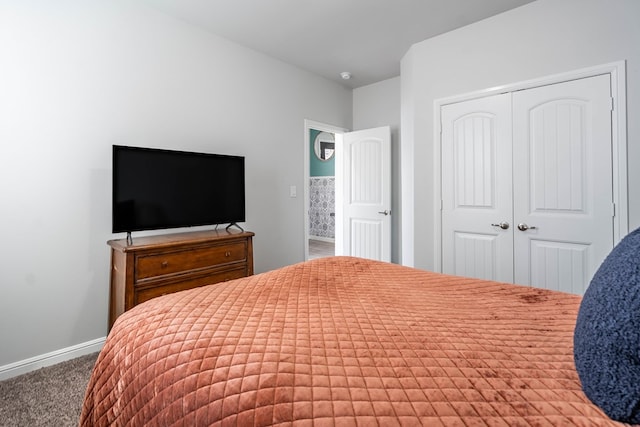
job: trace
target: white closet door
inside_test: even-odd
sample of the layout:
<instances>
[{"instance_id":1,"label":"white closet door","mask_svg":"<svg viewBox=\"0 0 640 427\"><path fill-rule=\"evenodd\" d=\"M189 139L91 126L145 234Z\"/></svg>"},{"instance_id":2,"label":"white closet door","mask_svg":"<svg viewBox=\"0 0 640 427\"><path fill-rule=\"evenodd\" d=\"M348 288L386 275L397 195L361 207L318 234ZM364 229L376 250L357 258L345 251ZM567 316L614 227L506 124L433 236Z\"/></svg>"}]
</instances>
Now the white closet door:
<instances>
[{"instance_id":1,"label":"white closet door","mask_svg":"<svg viewBox=\"0 0 640 427\"><path fill-rule=\"evenodd\" d=\"M442 130L441 144L442 162L442 255L444 273L508 282L513 282L513 241L512 206L511 94L504 94L443 106L441 110Z\"/></svg>"},{"instance_id":2,"label":"white closet door","mask_svg":"<svg viewBox=\"0 0 640 427\"><path fill-rule=\"evenodd\" d=\"M610 75L602 75L513 93L514 222L515 282L540 287L582 294L599 265L613 247L612 163Z\"/></svg>"}]
</instances>

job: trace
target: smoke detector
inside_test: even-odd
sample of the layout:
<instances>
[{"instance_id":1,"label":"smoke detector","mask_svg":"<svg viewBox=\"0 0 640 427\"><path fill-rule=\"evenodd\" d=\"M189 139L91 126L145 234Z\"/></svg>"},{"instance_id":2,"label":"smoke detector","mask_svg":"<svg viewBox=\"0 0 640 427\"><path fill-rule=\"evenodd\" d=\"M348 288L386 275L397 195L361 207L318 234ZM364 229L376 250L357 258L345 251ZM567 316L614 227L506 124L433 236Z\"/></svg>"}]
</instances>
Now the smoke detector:
<instances>
[{"instance_id":1,"label":"smoke detector","mask_svg":"<svg viewBox=\"0 0 640 427\"><path fill-rule=\"evenodd\" d=\"M341 78L345 80L349 80L352 76L350 72L345 71L340 73Z\"/></svg>"}]
</instances>

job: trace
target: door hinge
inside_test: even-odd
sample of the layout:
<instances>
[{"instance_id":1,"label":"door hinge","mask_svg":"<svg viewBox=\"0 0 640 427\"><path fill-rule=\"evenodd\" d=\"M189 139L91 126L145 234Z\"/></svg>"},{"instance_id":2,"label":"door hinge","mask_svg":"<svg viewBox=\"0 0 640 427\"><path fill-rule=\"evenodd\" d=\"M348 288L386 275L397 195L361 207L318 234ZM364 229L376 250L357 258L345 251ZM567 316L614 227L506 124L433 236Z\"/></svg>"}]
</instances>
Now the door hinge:
<instances>
[{"instance_id":1,"label":"door hinge","mask_svg":"<svg viewBox=\"0 0 640 427\"><path fill-rule=\"evenodd\" d=\"M613 111L615 110L615 99L612 97L610 97L610 110Z\"/></svg>"},{"instance_id":2,"label":"door hinge","mask_svg":"<svg viewBox=\"0 0 640 427\"><path fill-rule=\"evenodd\" d=\"M616 215L616 207L615 203L612 203L612 217L615 217Z\"/></svg>"}]
</instances>

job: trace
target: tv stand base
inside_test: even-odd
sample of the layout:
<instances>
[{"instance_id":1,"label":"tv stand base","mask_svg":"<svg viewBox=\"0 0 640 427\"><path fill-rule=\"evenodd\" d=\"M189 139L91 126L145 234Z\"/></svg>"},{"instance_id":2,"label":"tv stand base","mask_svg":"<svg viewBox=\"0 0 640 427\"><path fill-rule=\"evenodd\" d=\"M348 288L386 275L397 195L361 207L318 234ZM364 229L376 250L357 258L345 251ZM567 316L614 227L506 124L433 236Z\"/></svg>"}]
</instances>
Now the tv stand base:
<instances>
[{"instance_id":1,"label":"tv stand base","mask_svg":"<svg viewBox=\"0 0 640 427\"><path fill-rule=\"evenodd\" d=\"M224 229L228 231L232 226L233 226L237 227L240 231L244 232L245 230L240 226L237 223L233 222L234 223L231 223Z\"/></svg>"}]
</instances>

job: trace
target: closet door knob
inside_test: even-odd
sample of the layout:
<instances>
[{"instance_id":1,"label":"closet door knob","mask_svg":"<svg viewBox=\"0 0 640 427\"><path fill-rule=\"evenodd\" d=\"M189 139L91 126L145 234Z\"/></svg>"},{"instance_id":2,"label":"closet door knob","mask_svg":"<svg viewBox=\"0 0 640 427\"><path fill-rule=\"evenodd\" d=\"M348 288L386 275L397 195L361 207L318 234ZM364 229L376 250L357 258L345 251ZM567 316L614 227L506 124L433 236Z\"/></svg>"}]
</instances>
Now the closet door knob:
<instances>
[{"instance_id":1,"label":"closet door knob","mask_svg":"<svg viewBox=\"0 0 640 427\"><path fill-rule=\"evenodd\" d=\"M537 229L537 227L533 226L528 226L528 225L524 223L519 223L517 227L520 231L524 231L532 229Z\"/></svg>"},{"instance_id":2,"label":"closet door knob","mask_svg":"<svg viewBox=\"0 0 640 427\"><path fill-rule=\"evenodd\" d=\"M496 224L497 223L490 224L493 226L499 227L504 230L505 230L509 229L510 225L508 222L504 222L505 221L501 222Z\"/></svg>"}]
</instances>

